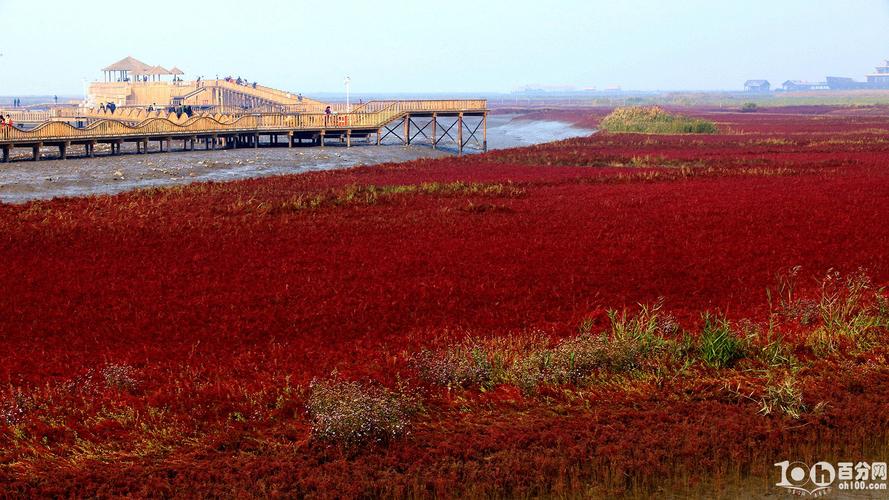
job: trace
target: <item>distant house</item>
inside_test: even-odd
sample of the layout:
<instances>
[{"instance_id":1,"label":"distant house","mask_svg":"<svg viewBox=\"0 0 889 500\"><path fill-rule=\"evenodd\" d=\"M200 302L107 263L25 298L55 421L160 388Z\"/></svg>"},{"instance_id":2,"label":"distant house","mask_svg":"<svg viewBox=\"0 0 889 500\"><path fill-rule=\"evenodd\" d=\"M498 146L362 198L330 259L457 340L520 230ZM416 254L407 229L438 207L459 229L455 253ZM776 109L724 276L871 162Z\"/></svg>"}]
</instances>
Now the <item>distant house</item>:
<instances>
[{"instance_id":1,"label":"distant house","mask_svg":"<svg viewBox=\"0 0 889 500\"><path fill-rule=\"evenodd\" d=\"M744 85L746 92L759 93L766 93L770 92L771 87L770 83L766 80L747 80Z\"/></svg>"}]
</instances>

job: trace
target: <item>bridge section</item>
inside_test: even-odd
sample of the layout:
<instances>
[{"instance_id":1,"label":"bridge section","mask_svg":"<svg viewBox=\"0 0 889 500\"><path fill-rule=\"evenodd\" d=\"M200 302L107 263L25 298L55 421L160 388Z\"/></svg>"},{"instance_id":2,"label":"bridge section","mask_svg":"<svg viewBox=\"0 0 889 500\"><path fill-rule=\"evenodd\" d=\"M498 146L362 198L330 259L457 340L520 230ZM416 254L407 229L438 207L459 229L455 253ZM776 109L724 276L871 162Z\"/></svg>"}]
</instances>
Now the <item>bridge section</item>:
<instances>
[{"instance_id":1,"label":"bridge section","mask_svg":"<svg viewBox=\"0 0 889 500\"><path fill-rule=\"evenodd\" d=\"M304 141L323 147L328 139L335 138L351 147L353 138L375 138L377 144L392 135L406 145L415 142L422 136L435 147L447 141L454 142L459 154L474 140L482 151L487 150L487 100L400 100L395 101L372 101L349 113L293 112L224 114L185 116L156 112L152 117L136 111L109 113L86 112L79 120L72 117L55 117L27 130L14 126L0 127L0 148L3 162L10 161L12 148L30 148L35 161L41 159L43 148L58 148L60 158L67 158L70 146L83 146L86 156L94 156L96 144L109 144L111 154L119 154L123 143L135 143L137 152L146 153L150 141L158 142L160 151L170 151L173 140L182 141L182 149L193 150L196 143L203 142L205 149L248 147L259 147L262 136L267 139L265 144L293 146ZM81 121L87 124L79 128L68 121Z\"/></svg>"}]
</instances>

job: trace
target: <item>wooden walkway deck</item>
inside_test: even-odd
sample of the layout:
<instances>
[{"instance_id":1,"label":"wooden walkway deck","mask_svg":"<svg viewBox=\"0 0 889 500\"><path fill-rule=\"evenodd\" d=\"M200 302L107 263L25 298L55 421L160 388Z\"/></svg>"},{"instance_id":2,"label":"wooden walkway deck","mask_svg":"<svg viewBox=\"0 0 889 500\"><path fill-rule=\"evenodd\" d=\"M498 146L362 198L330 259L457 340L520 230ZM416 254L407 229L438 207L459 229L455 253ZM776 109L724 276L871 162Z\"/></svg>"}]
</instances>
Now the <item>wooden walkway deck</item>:
<instances>
[{"instance_id":1,"label":"wooden walkway deck","mask_svg":"<svg viewBox=\"0 0 889 500\"><path fill-rule=\"evenodd\" d=\"M119 154L121 145L126 142L135 143L137 152L147 152L149 141L158 141L160 151L169 151L173 140L182 140L184 150L194 150L196 142L203 142L206 149L248 147L259 147L261 135L268 137L267 143L291 146L306 139L312 143L323 147L327 138L336 138L350 146L353 138L369 138L375 135L377 145L390 134L408 145L421 135L430 140L433 147L450 138L460 154L471 140L477 140L483 150L487 150L487 100L399 100L395 101L373 101L354 107L351 112L327 114L320 110L300 113L251 113L247 111L237 114L199 114L191 117L160 112L147 112L141 109L122 109L113 114L82 110L66 110L65 116L52 116L32 129L25 130L15 126L0 126L0 148L3 162L9 161L12 148L31 148L34 161L41 159L41 148L58 146L60 158L67 158L70 145L83 145L86 156L94 156L96 144L110 144L111 154ZM465 117L479 117L474 128L465 121ZM84 122L83 128L75 126L68 122ZM452 123L440 122L443 118L453 118ZM422 124L418 118L429 118Z\"/></svg>"}]
</instances>

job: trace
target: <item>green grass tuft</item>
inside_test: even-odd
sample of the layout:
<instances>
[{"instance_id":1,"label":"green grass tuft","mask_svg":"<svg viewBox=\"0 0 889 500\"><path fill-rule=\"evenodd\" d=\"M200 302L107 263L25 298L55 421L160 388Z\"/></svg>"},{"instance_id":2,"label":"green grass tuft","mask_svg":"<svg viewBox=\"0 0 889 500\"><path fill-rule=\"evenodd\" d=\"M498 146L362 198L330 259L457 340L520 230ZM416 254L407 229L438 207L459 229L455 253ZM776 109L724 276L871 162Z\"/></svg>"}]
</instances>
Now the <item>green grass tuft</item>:
<instances>
[{"instance_id":1,"label":"green grass tuft","mask_svg":"<svg viewBox=\"0 0 889 500\"><path fill-rule=\"evenodd\" d=\"M706 365L716 368L725 368L733 366L735 362L745 357L747 349L746 342L734 334L727 320L716 318L707 313L703 315L704 325L699 341L700 356Z\"/></svg>"}]
</instances>

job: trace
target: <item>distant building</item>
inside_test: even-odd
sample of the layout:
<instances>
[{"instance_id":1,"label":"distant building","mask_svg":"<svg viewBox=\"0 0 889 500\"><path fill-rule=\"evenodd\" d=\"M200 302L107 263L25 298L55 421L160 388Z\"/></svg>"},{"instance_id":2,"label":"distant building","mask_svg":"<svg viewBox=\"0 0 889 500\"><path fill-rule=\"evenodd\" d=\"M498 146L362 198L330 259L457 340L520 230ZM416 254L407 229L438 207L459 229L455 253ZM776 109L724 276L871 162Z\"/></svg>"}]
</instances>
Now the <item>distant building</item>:
<instances>
[{"instance_id":1,"label":"distant building","mask_svg":"<svg viewBox=\"0 0 889 500\"><path fill-rule=\"evenodd\" d=\"M823 90L829 89L827 82L809 82L798 80L787 80L782 85L783 90L790 92L804 91Z\"/></svg>"},{"instance_id":2,"label":"distant building","mask_svg":"<svg viewBox=\"0 0 889 500\"><path fill-rule=\"evenodd\" d=\"M883 64L875 68L875 72L866 76L866 81L856 81L854 78L830 76L826 77L825 82L807 82L796 80L789 80L783 83L782 90L787 91L824 90L826 89L842 91L855 90L878 89L889 89L889 60L885 60ZM760 80L750 80L745 84L745 88L749 91L756 91L755 86L764 81Z\"/></svg>"},{"instance_id":3,"label":"distant building","mask_svg":"<svg viewBox=\"0 0 889 500\"><path fill-rule=\"evenodd\" d=\"M770 92L771 88L770 83L766 80L749 80L744 83L745 91L755 93L766 93Z\"/></svg>"},{"instance_id":4,"label":"distant building","mask_svg":"<svg viewBox=\"0 0 889 500\"><path fill-rule=\"evenodd\" d=\"M833 77L829 76L825 79L830 90L854 90L872 88L872 87L869 83L856 81L852 78L844 77Z\"/></svg>"},{"instance_id":5,"label":"distant building","mask_svg":"<svg viewBox=\"0 0 889 500\"><path fill-rule=\"evenodd\" d=\"M877 67L876 72L866 76L868 85L873 88L889 88L889 60L886 60L883 65Z\"/></svg>"}]
</instances>

